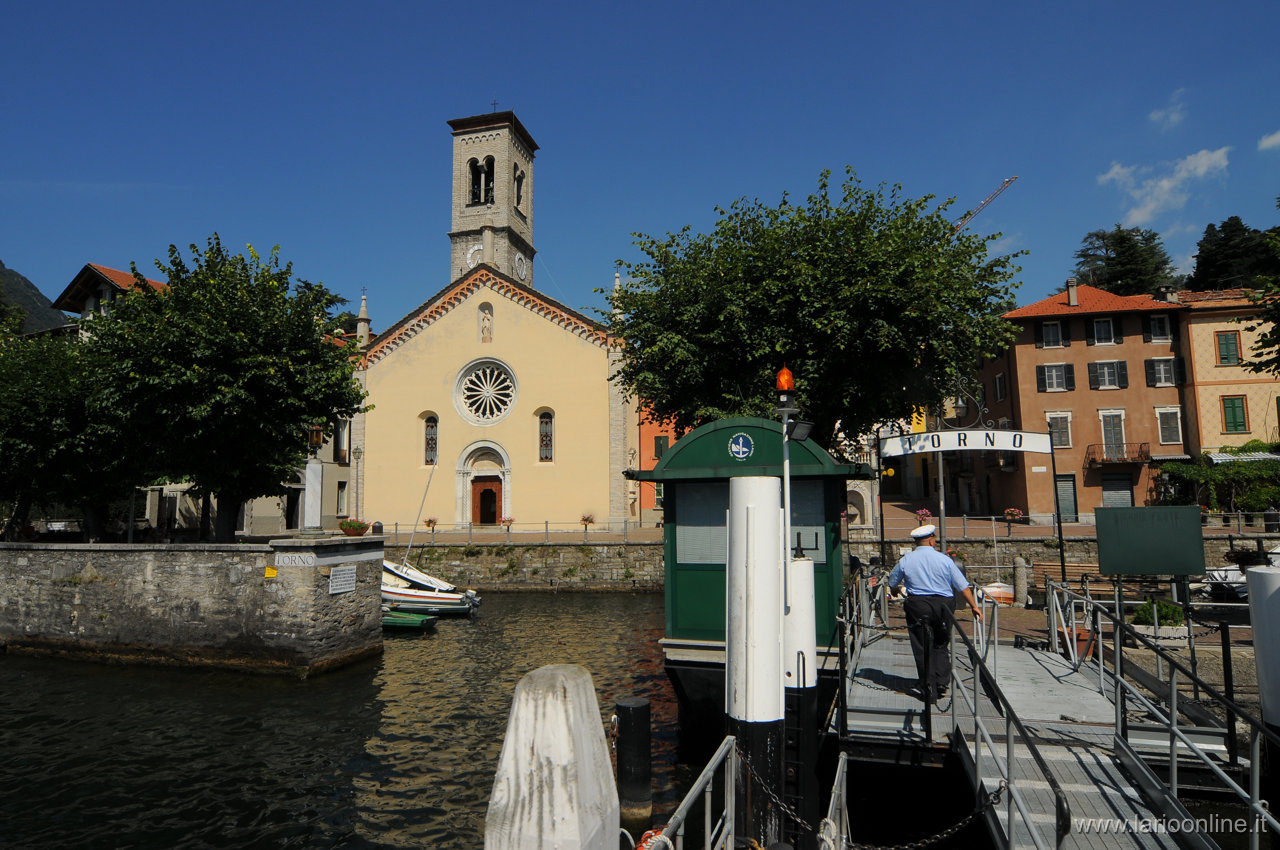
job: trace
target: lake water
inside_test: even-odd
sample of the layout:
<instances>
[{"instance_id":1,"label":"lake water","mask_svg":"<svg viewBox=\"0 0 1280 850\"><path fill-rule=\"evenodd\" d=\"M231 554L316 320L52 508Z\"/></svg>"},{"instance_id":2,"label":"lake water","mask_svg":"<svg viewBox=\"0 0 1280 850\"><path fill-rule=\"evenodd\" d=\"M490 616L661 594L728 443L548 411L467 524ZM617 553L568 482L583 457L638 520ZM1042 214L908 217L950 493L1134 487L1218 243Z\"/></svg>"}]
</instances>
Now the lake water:
<instances>
[{"instance_id":1,"label":"lake water","mask_svg":"<svg viewBox=\"0 0 1280 850\"><path fill-rule=\"evenodd\" d=\"M183 669L110 666L0 655L0 845L7 848L394 847L477 848L483 845L484 819L514 688L523 674L549 663L579 663L592 673L604 723L619 698L638 695L652 701L655 809L669 814L679 802L676 787L698 769L676 764L676 703L661 663L662 595L489 593L476 620L442 618L434 635L388 635L382 658L305 681Z\"/></svg>"}]
</instances>

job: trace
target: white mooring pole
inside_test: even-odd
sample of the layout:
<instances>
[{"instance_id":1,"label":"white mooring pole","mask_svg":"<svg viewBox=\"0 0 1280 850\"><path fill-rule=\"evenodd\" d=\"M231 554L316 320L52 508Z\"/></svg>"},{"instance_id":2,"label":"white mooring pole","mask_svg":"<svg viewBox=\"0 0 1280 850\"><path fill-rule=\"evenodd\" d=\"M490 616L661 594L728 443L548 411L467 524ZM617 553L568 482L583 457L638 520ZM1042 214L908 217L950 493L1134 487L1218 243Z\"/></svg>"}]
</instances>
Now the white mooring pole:
<instances>
[{"instance_id":1,"label":"white mooring pole","mask_svg":"<svg viewBox=\"0 0 1280 850\"><path fill-rule=\"evenodd\" d=\"M730 479L726 589L726 697L727 731L736 737L738 752L745 762L738 774L736 794L737 834L758 841L761 846L769 846L780 839L781 814L774 801L780 798L782 783L782 750L784 709L782 671L783 598L782 567L784 549L779 479L772 477L735 477Z\"/></svg>"}]
</instances>

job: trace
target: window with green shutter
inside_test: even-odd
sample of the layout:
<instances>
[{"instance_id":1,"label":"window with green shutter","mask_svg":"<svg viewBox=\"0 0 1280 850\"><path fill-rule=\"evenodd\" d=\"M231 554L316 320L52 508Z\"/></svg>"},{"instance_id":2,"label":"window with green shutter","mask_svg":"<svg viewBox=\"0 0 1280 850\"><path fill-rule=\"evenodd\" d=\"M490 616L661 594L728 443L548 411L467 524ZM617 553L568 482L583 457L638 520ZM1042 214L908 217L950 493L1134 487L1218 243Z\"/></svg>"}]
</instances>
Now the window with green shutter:
<instances>
[{"instance_id":1,"label":"window with green shutter","mask_svg":"<svg viewBox=\"0 0 1280 850\"><path fill-rule=\"evenodd\" d=\"M1239 333L1234 331L1224 331L1216 334L1218 356L1217 365L1238 365L1240 361L1239 344Z\"/></svg>"},{"instance_id":2,"label":"window with green shutter","mask_svg":"<svg viewBox=\"0 0 1280 850\"><path fill-rule=\"evenodd\" d=\"M1245 398L1241 396L1230 396L1221 398L1223 421L1223 431L1229 433L1242 433L1248 431L1246 413Z\"/></svg>"}]
</instances>

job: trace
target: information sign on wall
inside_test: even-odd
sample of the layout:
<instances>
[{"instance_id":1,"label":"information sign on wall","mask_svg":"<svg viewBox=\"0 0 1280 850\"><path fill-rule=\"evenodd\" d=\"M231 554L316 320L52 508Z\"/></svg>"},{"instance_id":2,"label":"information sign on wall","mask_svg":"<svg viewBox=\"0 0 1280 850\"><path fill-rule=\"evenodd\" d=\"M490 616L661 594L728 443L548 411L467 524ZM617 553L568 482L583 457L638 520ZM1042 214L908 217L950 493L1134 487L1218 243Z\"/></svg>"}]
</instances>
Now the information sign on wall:
<instances>
[{"instance_id":1,"label":"information sign on wall","mask_svg":"<svg viewBox=\"0 0 1280 850\"><path fill-rule=\"evenodd\" d=\"M331 595L356 591L356 566L352 565L332 567L330 574L330 582L329 591Z\"/></svg>"}]
</instances>

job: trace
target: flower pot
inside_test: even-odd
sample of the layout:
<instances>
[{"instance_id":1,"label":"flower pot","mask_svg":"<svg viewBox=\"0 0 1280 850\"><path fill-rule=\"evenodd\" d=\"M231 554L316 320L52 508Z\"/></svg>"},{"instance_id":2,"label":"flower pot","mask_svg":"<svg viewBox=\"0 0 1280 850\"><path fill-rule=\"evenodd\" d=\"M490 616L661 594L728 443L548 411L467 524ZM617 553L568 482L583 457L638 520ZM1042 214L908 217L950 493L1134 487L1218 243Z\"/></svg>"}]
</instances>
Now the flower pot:
<instances>
[{"instance_id":1,"label":"flower pot","mask_svg":"<svg viewBox=\"0 0 1280 850\"><path fill-rule=\"evenodd\" d=\"M365 534L368 528L339 528L346 536L361 536Z\"/></svg>"}]
</instances>

